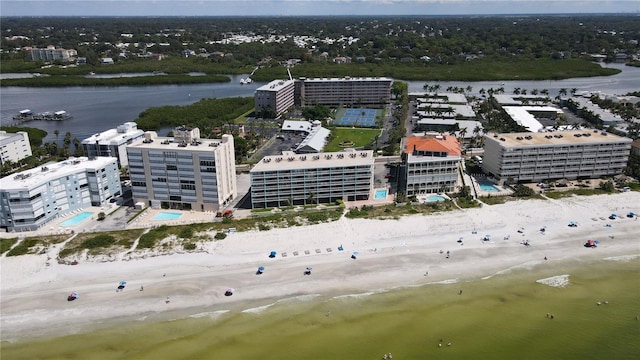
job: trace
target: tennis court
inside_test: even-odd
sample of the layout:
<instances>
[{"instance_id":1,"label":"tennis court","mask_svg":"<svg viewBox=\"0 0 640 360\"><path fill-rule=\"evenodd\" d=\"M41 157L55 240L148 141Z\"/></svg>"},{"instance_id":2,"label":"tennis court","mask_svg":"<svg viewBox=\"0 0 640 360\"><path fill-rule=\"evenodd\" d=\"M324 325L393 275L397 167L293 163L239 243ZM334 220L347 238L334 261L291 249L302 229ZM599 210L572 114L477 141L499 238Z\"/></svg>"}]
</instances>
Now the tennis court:
<instances>
[{"instance_id":1,"label":"tennis court","mask_svg":"<svg viewBox=\"0 0 640 360\"><path fill-rule=\"evenodd\" d=\"M373 127L377 127L376 122L376 118L380 110L372 109L361 108L357 109L351 108L346 109L341 109L342 111L338 111L336 115L336 119L334 122L335 125L342 126ZM345 113L340 114L343 111Z\"/></svg>"}]
</instances>

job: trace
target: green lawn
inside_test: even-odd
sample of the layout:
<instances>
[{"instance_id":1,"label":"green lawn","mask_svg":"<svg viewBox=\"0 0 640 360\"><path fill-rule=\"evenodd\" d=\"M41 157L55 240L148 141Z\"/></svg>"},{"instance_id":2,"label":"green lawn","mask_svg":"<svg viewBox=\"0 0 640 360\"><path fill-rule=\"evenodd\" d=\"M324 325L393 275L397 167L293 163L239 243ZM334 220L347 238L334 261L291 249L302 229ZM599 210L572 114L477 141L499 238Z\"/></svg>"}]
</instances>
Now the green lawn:
<instances>
[{"instance_id":1,"label":"green lawn","mask_svg":"<svg viewBox=\"0 0 640 360\"><path fill-rule=\"evenodd\" d=\"M340 145L342 143L353 143L353 145L347 147L352 147L357 148L367 146L372 144L376 136L380 135L380 130L376 129L350 128L336 128L332 130L332 139L325 147L324 151L329 152L342 151L345 147Z\"/></svg>"}]
</instances>

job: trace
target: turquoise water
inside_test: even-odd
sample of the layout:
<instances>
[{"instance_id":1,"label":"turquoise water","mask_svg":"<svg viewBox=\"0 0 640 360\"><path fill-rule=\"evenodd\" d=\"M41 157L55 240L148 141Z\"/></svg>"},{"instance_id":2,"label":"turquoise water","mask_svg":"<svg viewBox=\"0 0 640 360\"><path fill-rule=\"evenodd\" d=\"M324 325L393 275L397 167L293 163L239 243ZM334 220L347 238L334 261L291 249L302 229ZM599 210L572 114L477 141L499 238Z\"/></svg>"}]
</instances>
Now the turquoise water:
<instances>
[{"instance_id":1,"label":"turquoise water","mask_svg":"<svg viewBox=\"0 0 640 360\"><path fill-rule=\"evenodd\" d=\"M374 197L375 200L381 200L386 199L387 195L387 190L385 189L383 190L375 190Z\"/></svg>"},{"instance_id":2,"label":"turquoise water","mask_svg":"<svg viewBox=\"0 0 640 360\"><path fill-rule=\"evenodd\" d=\"M426 199L427 202L435 202L448 200L446 198L440 195L429 195Z\"/></svg>"},{"instance_id":3,"label":"turquoise water","mask_svg":"<svg viewBox=\"0 0 640 360\"><path fill-rule=\"evenodd\" d=\"M82 212L65 221L60 224L60 226L63 226L68 227L77 225L88 218L92 216L93 212Z\"/></svg>"},{"instance_id":4,"label":"turquoise water","mask_svg":"<svg viewBox=\"0 0 640 360\"><path fill-rule=\"evenodd\" d=\"M160 212L154 216L151 220L153 221L174 220L180 218L183 214L179 212Z\"/></svg>"},{"instance_id":5,"label":"turquoise water","mask_svg":"<svg viewBox=\"0 0 640 360\"><path fill-rule=\"evenodd\" d=\"M481 191L492 192L499 192L500 190L491 183L489 182L479 181L478 184L480 188Z\"/></svg>"}]
</instances>

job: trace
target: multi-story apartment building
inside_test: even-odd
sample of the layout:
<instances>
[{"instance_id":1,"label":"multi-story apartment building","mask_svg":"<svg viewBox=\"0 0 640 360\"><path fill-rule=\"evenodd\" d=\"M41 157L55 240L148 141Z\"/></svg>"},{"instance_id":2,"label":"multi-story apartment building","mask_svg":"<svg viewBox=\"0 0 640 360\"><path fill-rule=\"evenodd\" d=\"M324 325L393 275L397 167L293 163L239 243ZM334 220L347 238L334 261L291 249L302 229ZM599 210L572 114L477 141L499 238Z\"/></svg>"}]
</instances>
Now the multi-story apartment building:
<instances>
[{"instance_id":1,"label":"multi-story apartment building","mask_svg":"<svg viewBox=\"0 0 640 360\"><path fill-rule=\"evenodd\" d=\"M266 156L250 170L251 186L251 199L253 208L263 208L307 204L330 203L340 200L349 201L365 200L369 199L373 188L373 171L374 159L372 150L361 151L349 150L340 152L301 155L286 151L280 155Z\"/></svg>"},{"instance_id":2,"label":"multi-story apartment building","mask_svg":"<svg viewBox=\"0 0 640 360\"><path fill-rule=\"evenodd\" d=\"M305 78L303 77L296 81L296 104L302 106L308 106L323 105L335 107L340 106L365 106L380 107L384 106L390 102L392 80L388 78L353 78L349 77L341 78Z\"/></svg>"},{"instance_id":3,"label":"multi-story apartment building","mask_svg":"<svg viewBox=\"0 0 640 360\"><path fill-rule=\"evenodd\" d=\"M507 181L520 182L533 182L557 179L595 178L620 174L627 164L632 140L602 131L596 130L576 130L572 131L533 133L513 133L491 134L485 135L484 156L482 167L484 172L493 176L501 182Z\"/></svg>"},{"instance_id":4,"label":"multi-story apartment building","mask_svg":"<svg viewBox=\"0 0 640 360\"><path fill-rule=\"evenodd\" d=\"M142 143L126 147L133 197L136 202L144 202L153 207L185 209L200 211L218 211L228 205L237 195L234 147L233 135L224 134L221 139L200 139L199 128L188 128L183 126L174 129L174 138L160 137L154 132L146 132Z\"/></svg>"},{"instance_id":5,"label":"multi-story apartment building","mask_svg":"<svg viewBox=\"0 0 640 360\"><path fill-rule=\"evenodd\" d=\"M101 206L107 204L110 199L122 193L116 158L103 158L89 159L85 157L75 158L10 175L0 179L0 228L10 231L30 231L35 230L57 217L92 206Z\"/></svg>"},{"instance_id":6,"label":"multi-story apartment building","mask_svg":"<svg viewBox=\"0 0 640 360\"><path fill-rule=\"evenodd\" d=\"M258 111L263 109L272 110L274 111L276 115L279 115L294 105L294 89L295 87L294 80L275 80L256 89L254 96L255 110Z\"/></svg>"},{"instance_id":7,"label":"multi-story apartment building","mask_svg":"<svg viewBox=\"0 0 640 360\"><path fill-rule=\"evenodd\" d=\"M49 46L46 48L34 48L28 50L29 60L34 61L52 61L59 60L65 62L70 62L74 60L77 55L77 51L74 49L68 49L56 48L53 46Z\"/></svg>"},{"instance_id":8,"label":"multi-story apartment building","mask_svg":"<svg viewBox=\"0 0 640 360\"><path fill-rule=\"evenodd\" d=\"M457 139L453 136L431 134L431 135L409 137L402 158L400 174L398 181L398 189L402 189L408 197L434 193L454 192L459 182L459 167L461 160L461 150Z\"/></svg>"},{"instance_id":9,"label":"multi-story apartment building","mask_svg":"<svg viewBox=\"0 0 640 360\"><path fill-rule=\"evenodd\" d=\"M8 133L5 131L0 131L0 165L8 161L15 163L32 155L32 152L29 140L28 133L24 132Z\"/></svg>"},{"instance_id":10,"label":"multi-story apartment building","mask_svg":"<svg viewBox=\"0 0 640 360\"><path fill-rule=\"evenodd\" d=\"M82 143L85 155L90 158L101 156L108 157L113 157L117 158L118 164L121 168L128 165L126 150L126 146L141 143L144 138L144 131L138 129L136 122L127 122L114 129L110 129L100 133L95 134L90 137L83 140Z\"/></svg>"}]
</instances>

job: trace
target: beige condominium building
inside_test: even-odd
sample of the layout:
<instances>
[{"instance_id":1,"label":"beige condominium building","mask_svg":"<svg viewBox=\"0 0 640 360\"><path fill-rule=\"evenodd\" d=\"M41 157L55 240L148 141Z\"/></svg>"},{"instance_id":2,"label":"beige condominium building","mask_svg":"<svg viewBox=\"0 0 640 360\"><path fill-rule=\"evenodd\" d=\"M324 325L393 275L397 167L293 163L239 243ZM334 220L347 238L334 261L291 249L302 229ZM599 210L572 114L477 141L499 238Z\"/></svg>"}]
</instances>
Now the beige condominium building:
<instances>
[{"instance_id":1,"label":"beige condominium building","mask_svg":"<svg viewBox=\"0 0 640 360\"><path fill-rule=\"evenodd\" d=\"M15 163L32 155L32 152L29 139L27 132L21 131L14 133L8 133L5 131L0 131L0 165L9 161Z\"/></svg>"},{"instance_id":2,"label":"beige condominium building","mask_svg":"<svg viewBox=\"0 0 640 360\"><path fill-rule=\"evenodd\" d=\"M217 211L228 205L237 195L234 147L233 135L224 134L221 139L200 139L199 129L181 126L175 129L173 138L159 137L153 132L146 132L144 142L126 147L128 158L133 197L136 202L143 202L152 207L158 207L202 211Z\"/></svg>"},{"instance_id":3,"label":"beige condominium building","mask_svg":"<svg viewBox=\"0 0 640 360\"><path fill-rule=\"evenodd\" d=\"M340 78L307 78L301 77L296 83L296 100L300 106L306 106L325 105L334 107L343 105L348 106L363 106L382 107L390 102L392 80L388 78L354 78L350 77Z\"/></svg>"},{"instance_id":4,"label":"beige condominium building","mask_svg":"<svg viewBox=\"0 0 640 360\"><path fill-rule=\"evenodd\" d=\"M459 174L459 165L461 161L461 152L458 140L453 136L431 134L431 135L409 137L403 155L402 170L399 179L398 189L402 190L408 196L417 196L435 193L453 192L458 184Z\"/></svg>"},{"instance_id":5,"label":"beige condominium building","mask_svg":"<svg viewBox=\"0 0 640 360\"><path fill-rule=\"evenodd\" d=\"M483 171L502 182L508 181L519 182L534 182L547 180L562 179L595 178L620 174L627 164L632 140L599 130L588 129L558 132L485 134L484 159L482 165Z\"/></svg>"},{"instance_id":6,"label":"beige condominium building","mask_svg":"<svg viewBox=\"0 0 640 360\"><path fill-rule=\"evenodd\" d=\"M277 116L285 111L290 107L294 105L294 80L275 80L256 89L254 96L254 102L255 110L258 111L264 109L273 110Z\"/></svg>"},{"instance_id":7,"label":"beige condominium building","mask_svg":"<svg viewBox=\"0 0 640 360\"><path fill-rule=\"evenodd\" d=\"M251 199L253 208L264 208L297 205L331 203L340 200L349 201L368 200L372 192L374 159L372 150L361 151L353 150L347 150L340 152L309 154L296 154L292 152L286 151L279 155L265 157L250 171L251 185Z\"/></svg>"}]
</instances>

